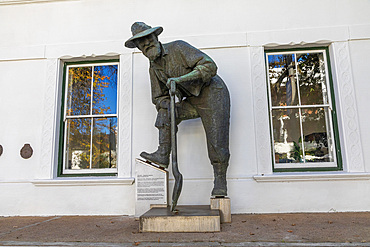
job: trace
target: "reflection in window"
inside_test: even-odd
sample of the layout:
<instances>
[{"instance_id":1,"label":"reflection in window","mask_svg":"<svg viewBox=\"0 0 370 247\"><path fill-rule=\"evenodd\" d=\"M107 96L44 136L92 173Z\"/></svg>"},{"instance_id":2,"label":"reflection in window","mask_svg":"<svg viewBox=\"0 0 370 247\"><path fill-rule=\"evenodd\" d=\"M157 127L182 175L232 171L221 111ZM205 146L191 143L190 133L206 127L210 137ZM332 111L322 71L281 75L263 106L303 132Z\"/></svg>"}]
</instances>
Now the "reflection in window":
<instances>
[{"instance_id":1,"label":"reflection in window","mask_svg":"<svg viewBox=\"0 0 370 247\"><path fill-rule=\"evenodd\" d=\"M66 126L67 130L66 139L66 148L67 146L66 154L67 160L66 169L86 169L90 168L90 150L91 128L91 119L85 118L76 118L74 119L67 119L67 123Z\"/></svg>"},{"instance_id":2,"label":"reflection in window","mask_svg":"<svg viewBox=\"0 0 370 247\"><path fill-rule=\"evenodd\" d=\"M266 59L268 70L268 82L270 106L272 136L275 168L301 168L324 167L336 167L335 145L331 110L332 108L328 91L329 83L328 79L326 55L324 50L316 50L318 51L296 52L284 52L266 53Z\"/></svg>"},{"instance_id":3,"label":"reflection in window","mask_svg":"<svg viewBox=\"0 0 370 247\"><path fill-rule=\"evenodd\" d=\"M66 91L64 121L65 130L64 143L64 158L63 173L66 174L78 172L94 172L101 171L112 172L116 171L117 165L117 95L118 63L110 63L83 65L79 64L75 65L68 65L66 71Z\"/></svg>"},{"instance_id":4,"label":"reflection in window","mask_svg":"<svg viewBox=\"0 0 370 247\"><path fill-rule=\"evenodd\" d=\"M299 113L298 109L273 109L272 112L272 117L273 127L275 156L275 160L279 163L298 163L303 161L303 155L301 152L302 148L301 137L300 124Z\"/></svg>"},{"instance_id":5,"label":"reflection in window","mask_svg":"<svg viewBox=\"0 0 370 247\"><path fill-rule=\"evenodd\" d=\"M117 118L96 118L94 122L93 130L92 143L92 168L116 168L116 151L117 129Z\"/></svg>"},{"instance_id":6,"label":"reflection in window","mask_svg":"<svg viewBox=\"0 0 370 247\"><path fill-rule=\"evenodd\" d=\"M283 55L272 55L268 56L270 69L269 68L270 89L271 101L273 106L278 106L297 105L298 101L297 88L296 81L295 58L294 54L285 54Z\"/></svg>"},{"instance_id":7,"label":"reflection in window","mask_svg":"<svg viewBox=\"0 0 370 247\"><path fill-rule=\"evenodd\" d=\"M66 114L70 116L71 115L90 115L91 91L91 78L92 80L91 71L91 67L73 67L69 69L68 81L67 100L67 109Z\"/></svg>"},{"instance_id":8,"label":"reflection in window","mask_svg":"<svg viewBox=\"0 0 370 247\"><path fill-rule=\"evenodd\" d=\"M108 66L94 66L94 82L93 93L94 91L93 97L92 108L93 114L116 114L117 100L117 65L110 65Z\"/></svg>"}]
</instances>

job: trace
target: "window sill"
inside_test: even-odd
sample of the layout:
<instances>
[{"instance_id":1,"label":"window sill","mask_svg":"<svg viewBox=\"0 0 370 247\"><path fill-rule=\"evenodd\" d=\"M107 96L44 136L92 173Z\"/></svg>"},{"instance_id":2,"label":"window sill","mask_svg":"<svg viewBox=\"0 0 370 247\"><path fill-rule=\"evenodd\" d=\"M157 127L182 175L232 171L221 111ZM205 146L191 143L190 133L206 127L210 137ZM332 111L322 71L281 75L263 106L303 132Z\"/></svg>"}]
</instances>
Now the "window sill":
<instances>
[{"instance_id":1,"label":"window sill","mask_svg":"<svg viewBox=\"0 0 370 247\"><path fill-rule=\"evenodd\" d=\"M257 175L253 176L254 180L258 182L292 182L313 181L327 181L350 180L370 180L370 173L345 173L341 172L336 173L332 172L328 173L317 173L311 172L309 173L304 173L292 174L292 173L265 175Z\"/></svg>"},{"instance_id":2,"label":"window sill","mask_svg":"<svg viewBox=\"0 0 370 247\"><path fill-rule=\"evenodd\" d=\"M133 178L108 178L110 179L104 178L88 178L70 179L65 178L67 179L55 179L35 180L31 181L33 185L38 186L90 186L111 185L131 185L133 184L135 179Z\"/></svg>"}]
</instances>

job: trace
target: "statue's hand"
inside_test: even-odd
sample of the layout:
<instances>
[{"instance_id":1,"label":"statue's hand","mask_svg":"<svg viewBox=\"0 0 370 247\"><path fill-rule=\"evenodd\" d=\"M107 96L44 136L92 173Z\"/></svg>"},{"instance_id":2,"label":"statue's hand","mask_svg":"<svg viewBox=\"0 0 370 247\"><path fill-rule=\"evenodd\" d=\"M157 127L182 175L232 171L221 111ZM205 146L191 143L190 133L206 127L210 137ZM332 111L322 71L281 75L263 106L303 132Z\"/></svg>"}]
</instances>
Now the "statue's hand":
<instances>
[{"instance_id":1,"label":"statue's hand","mask_svg":"<svg viewBox=\"0 0 370 247\"><path fill-rule=\"evenodd\" d=\"M176 95L179 100L182 101L182 97L183 98L181 93L177 88L177 84L180 83L180 78L178 77L176 78L169 78L167 81L166 85L169 90L171 96L172 95ZM173 89L171 86L172 83L175 83L175 87Z\"/></svg>"},{"instance_id":2,"label":"statue's hand","mask_svg":"<svg viewBox=\"0 0 370 247\"><path fill-rule=\"evenodd\" d=\"M169 78L167 81L166 85L169 90L171 89L171 82L175 82L177 85L180 81L181 80L177 77L178 78Z\"/></svg>"}]
</instances>

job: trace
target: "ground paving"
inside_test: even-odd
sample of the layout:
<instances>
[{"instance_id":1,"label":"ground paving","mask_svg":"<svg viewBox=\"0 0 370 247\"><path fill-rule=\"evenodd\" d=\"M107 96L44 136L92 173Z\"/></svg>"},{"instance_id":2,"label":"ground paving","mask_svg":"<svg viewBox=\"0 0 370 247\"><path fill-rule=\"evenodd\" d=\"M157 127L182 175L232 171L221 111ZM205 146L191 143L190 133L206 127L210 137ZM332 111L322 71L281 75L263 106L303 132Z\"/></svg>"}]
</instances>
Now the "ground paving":
<instances>
[{"instance_id":1,"label":"ground paving","mask_svg":"<svg viewBox=\"0 0 370 247\"><path fill-rule=\"evenodd\" d=\"M138 246L370 246L370 212L366 213L319 213L297 214L246 214L232 215L232 223L223 223L221 232L211 233L139 233L139 221L133 217L125 216L65 216L43 217L0 217L0 246Z\"/></svg>"}]
</instances>

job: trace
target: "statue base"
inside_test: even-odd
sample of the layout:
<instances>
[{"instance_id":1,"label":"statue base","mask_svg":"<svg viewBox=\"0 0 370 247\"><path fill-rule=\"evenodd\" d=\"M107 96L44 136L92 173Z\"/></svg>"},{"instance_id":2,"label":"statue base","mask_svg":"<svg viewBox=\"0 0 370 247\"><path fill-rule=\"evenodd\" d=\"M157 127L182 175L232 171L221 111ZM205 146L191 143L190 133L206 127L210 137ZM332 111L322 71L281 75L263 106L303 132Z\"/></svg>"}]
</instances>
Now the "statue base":
<instances>
[{"instance_id":1,"label":"statue base","mask_svg":"<svg viewBox=\"0 0 370 247\"><path fill-rule=\"evenodd\" d=\"M139 225L140 232L220 232L220 211L218 210L211 209L209 205L196 206L190 205L192 206L177 206L175 212L171 212L170 207L163 208L163 207L160 208L154 207L140 217L139 221L140 227Z\"/></svg>"},{"instance_id":2,"label":"statue base","mask_svg":"<svg viewBox=\"0 0 370 247\"><path fill-rule=\"evenodd\" d=\"M215 198L211 198L210 203L211 201L210 205L211 209L218 209L220 212L220 217L221 223L231 223L231 207L230 198L226 197L217 198L217 197Z\"/></svg>"}]
</instances>

